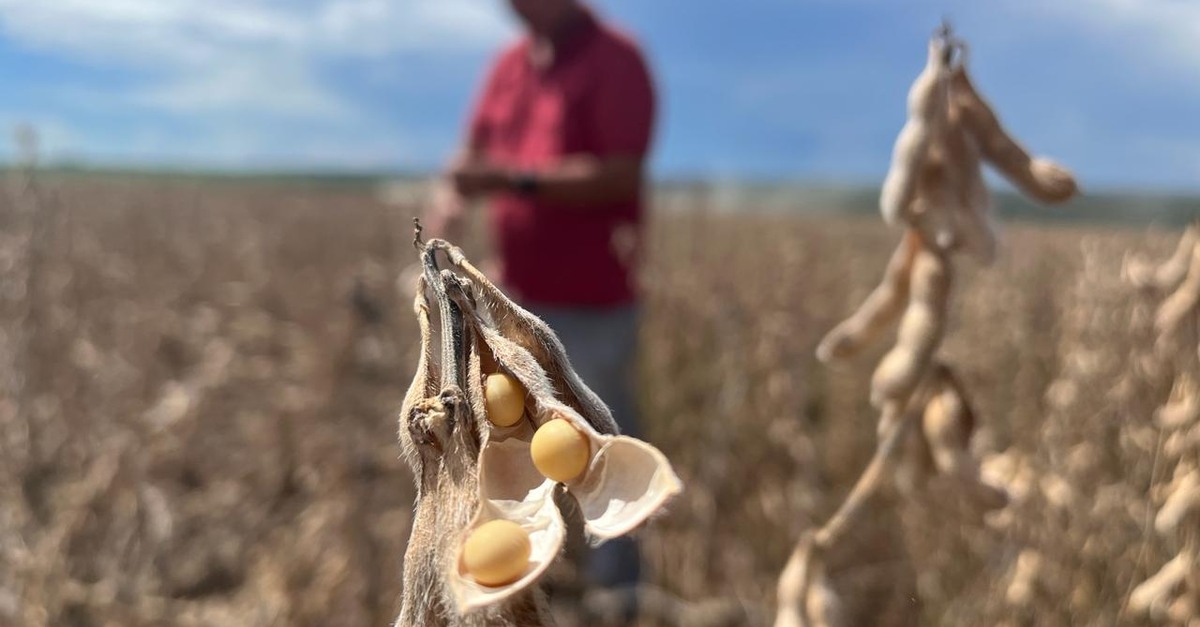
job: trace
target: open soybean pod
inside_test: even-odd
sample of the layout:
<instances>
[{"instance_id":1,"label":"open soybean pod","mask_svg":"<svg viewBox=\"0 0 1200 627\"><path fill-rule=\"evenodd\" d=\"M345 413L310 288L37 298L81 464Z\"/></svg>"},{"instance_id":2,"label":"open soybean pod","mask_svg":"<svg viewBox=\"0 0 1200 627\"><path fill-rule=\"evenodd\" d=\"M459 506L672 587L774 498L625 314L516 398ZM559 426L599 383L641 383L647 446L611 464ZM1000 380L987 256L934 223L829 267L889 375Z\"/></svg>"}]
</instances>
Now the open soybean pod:
<instances>
[{"instance_id":1,"label":"open soybean pod","mask_svg":"<svg viewBox=\"0 0 1200 627\"><path fill-rule=\"evenodd\" d=\"M452 469L465 466L468 476L457 481L470 489L471 494L457 493L457 498L467 500L470 514L450 522L443 516L434 532L448 545L439 565L458 612L466 613L507 604L529 592L559 553L565 536L565 523L553 500L560 485L578 501L586 533L595 544L631 532L657 513L683 488L665 455L647 443L621 434L607 407L572 369L561 342L545 323L510 300L465 258L460 249L438 239L419 246L425 273L416 304L423 340L421 364L402 410L402 436L411 461ZM511 555L467 556L472 535L482 528L518 534L511 525L487 525L496 521L514 522L529 538L528 563L514 570L511 581L500 581L490 575L508 572L508 564L490 564L487 578L471 572L470 565L494 559L515 559ZM436 403L457 385L464 391L460 404L471 408L468 429L477 435L462 439L477 445L460 449L471 454L469 464L445 459L454 449L437 445L445 429L428 423L426 407ZM524 391L524 413L517 421L500 420L501 427L486 417L488 403L484 382L490 375L507 375ZM441 362L435 366L427 293L433 293L441 320ZM535 462L535 454L568 459L580 454L578 466ZM523 537L500 539L513 547L523 547ZM539 437L543 428L556 431L559 437ZM573 468L566 476L550 469ZM439 478L442 484L457 480L452 476ZM436 503L446 509L457 511L452 504ZM439 267L439 256L447 262L447 268Z\"/></svg>"}]
</instances>

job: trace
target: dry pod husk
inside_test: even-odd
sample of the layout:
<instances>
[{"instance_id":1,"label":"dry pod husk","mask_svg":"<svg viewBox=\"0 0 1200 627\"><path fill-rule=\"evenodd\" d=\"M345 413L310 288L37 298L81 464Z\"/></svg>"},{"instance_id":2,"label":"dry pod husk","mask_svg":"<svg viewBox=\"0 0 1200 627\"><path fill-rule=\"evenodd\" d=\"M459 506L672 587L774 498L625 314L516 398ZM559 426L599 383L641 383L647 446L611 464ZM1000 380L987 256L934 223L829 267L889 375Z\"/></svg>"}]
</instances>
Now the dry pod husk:
<instances>
[{"instance_id":1,"label":"dry pod husk","mask_svg":"<svg viewBox=\"0 0 1200 627\"><path fill-rule=\"evenodd\" d=\"M813 553L812 538L802 541L793 553L780 577L777 588L778 610L773 627L837 627L846 624L844 603L833 588L826 574L823 560Z\"/></svg>"},{"instance_id":2,"label":"dry pod husk","mask_svg":"<svg viewBox=\"0 0 1200 627\"><path fill-rule=\"evenodd\" d=\"M946 258L937 252L922 249L917 252L913 265L908 305L902 317L895 346L883 359L872 376L871 399L875 406L880 407L889 402L895 402L904 407L930 368L934 355L945 333L951 283L952 267Z\"/></svg>"},{"instance_id":3,"label":"dry pod husk","mask_svg":"<svg viewBox=\"0 0 1200 627\"><path fill-rule=\"evenodd\" d=\"M886 356L876 372L872 387L872 402L878 407L890 401L905 405L926 371L944 332L952 254L964 251L987 263L995 257L997 237L989 212L990 199L982 176L981 158L988 160L1027 194L1043 202L1062 202L1074 195L1077 187L1069 172L1051 162L1030 157L1002 126L992 110L975 89L966 71L966 44L951 36L947 26L929 41L926 65L911 87L908 96L908 118L897 139L890 167L881 190L880 209L887 223L906 225L906 235L889 263L883 282L854 314L829 333L818 346L817 357L824 361L850 356L902 315L897 346Z\"/></svg>"},{"instance_id":4,"label":"dry pod husk","mask_svg":"<svg viewBox=\"0 0 1200 627\"><path fill-rule=\"evenodd\" d=\"M799 543L779 581L777 626L820 624L820 603L808 608L816 574L825 553L839 542L856 519L863 516L865 502L886 484L897 483L913 497L928 489L927 479L949 480L976 514L1005 507L1010 499L1008 491L985 480L969 446L975 420L964 391L950 369L935 360L946 329L955 254L966 253L987 264L995 258L998 237L989 213L990 199L983 179L982 162L988 161L1027 195L1044 203L1060 203L1076 195L1077 187L1071 172L1049 160L1031 157L1007 132L971 82L967 72L965 43L953 37L946 23L929 42L926 65L909 90L907 105L908 118L896 141L890 166L881 190L880 209L886 222L905 227L903 239L889 262L882 282L853 314L826 335L817 347L817 357L824 362L852 356L899 318L896 344L875 369L871 386L871 403L880 409L879 442L870 464L831 519ZM1025 559L1010 591L1015 603L1028 603L1036 577L1035 562ZM896 469L897 458L914 462ZM919 431L910 436L909 429L919 425ZM902 449L914 454L900 458Z\"/></svg>"},{"instance_id":5,"label":"dry pod husk","mask_svg":"<svg viewBox=\"0 0 1200 627\"><path fill-rule=\"evenodd\" d=\"M1002 126L993 111L971 83L966 67L966 46L945 29L929 41L926 64L910 88L907 101L908 117L894 144L891 163L881 189L880 209L886 223L905 226L906 234L889 263L883 280L854 314L825 336L816 351L823 363L853 355L900 317L907 305L910 314L908 336L915 342L892 353L879 374L873 395L876 404L912 392L928 358L925 349L930 343L914 341L938 335L937 311L944 305L909 297L920 251L942 256L947 264L952 255L963 251L986 264L994 260L997 250L997 229L990 215L990 197L982 173L982 162L987 160L1028 196L1045 203L1060 203L1074 196L1078 189L1070 171L1048 160L1030 157Z\"/></svg>"},{"instance_id":6,"label":"dry pod husk","mask_svg":"<svg viewBox=\"0 0 1200 627\"><path fill-rule=\"evenodd\" d=\"M1200 246L1193 246L1190 254L1189 267L1184 278L1178 285L1173 293L1163 301L1156 313L1154 327L1159 336L1159 347L1169 352L1179 338L1179 333L1185 321L1195 313L1200 300Z\"/></svg>"},{"instance_id":7,"label":"dry pod husk","mask_svg":"<svg viewBox=\"0 0 1200 627\"><path fill-rule=\"evenodd\" d=\"M913 231L908 231L892 256L886 268L884 279L871 293L860 307L848 318L832 330L823 338L816 351L818 359L827 363L834 360L850 357L885 330L902 312L909 299L911 272L916 255L921 246L920 237Z\"/></svg>"},{"instance_id":8,"label":"dry pod husk","mask_svg":"<svg viewBox=\"0 0 1200 627\"><path fill-rule=\"evenodd\" d=\"M1048 204L1062 203L1073 197L1078 191L1077 183L1069 170L1049 159L1030 156L1015 138L1007 132L990 106L974 87L964 65L961 64L952 71L951 90L953 106L961 113L964 127L970 132L984 158L1022 192L1034 200Z\"/></svg>"},{"instance_id":9,"label":"dry pod husk","mask_svg":"<svg viewBox=\"0 0 1200 627\"><path fill-rule=\"evenodd\" d=\"M1032 549L1024 549L1019 555L1013 567L1011 580L1005 592L1006 599L1009 604L1016 607L1028 607L1033 601L1043 574L1045 561L1042 554Z\"/></svg>"},{"instance_id":10,"label":"dry pod husk","mask_svg":"<svg viewBox=\"0 0 1200 627\"><path fill-rule=\"evenodd\" d=\"M973 138L969 135L962 112L952 106L951 86L953 73L961 71L961 43L936 36L929 43L927 65L910 88L908 103L909 116L896 141L891 164L881 190L880 209L888 224L905 224L920 234L925 246L943 252L966 250L987 263L994 258L996 246L995 228L988 214L990 200L982 176L979 151Z\"/></svg>"},{"instance_id":11,"label":"dry pod husk","mask_svg":"<svg viewBox=\"0 0 1200 627\"><path fill-rule=\"evenodd\" d=\"M982 479L979 463L970 452L971 439L976 425L976 419L965 389L950 367L941 363L934 363L928 380L924 385L924 401L921 410L920 465L932 472L951 480L968 504L980 513L1001 508L1009 503L1009 495L1005 490Z\"/></svg>"},{"instance_id":12,"label":"dry pod husk","mask_svg":"<svg viewBox=\"0 0 1200 627\"><path fill-rule=\"evenodd\" d=\"M1200 242L1200 227L1194 222L1186 228L1181 236L1174 253L1168 260L1156 267L1150 262L1142 258L1128 256L1122 261L1122 277L1137 288L1161 291L1176 290L1188 275L1193 263L1194 251Z\"/></svg>"},{"instance_id":13,"label":"dry pod husk","mask_svg":"<svg viewBox=\"0 0 1200 627\"><path fill-rule=\"evenodd\" d=\"M1200 514L1200 471L1182 466L1177 471L1166 500L1156 516L1155 523L1156 530L1162 535L1173 534L1179 530L1189 515Z\"/></svg>"},{"instance_id":14,"label":"dry pod husk","mask_svg":"<svg viewBox=\"0 0 1200 627\"><path fill-rule=\"evenodd\" d=\"M926 246L943 252L964 250L987 264L995 258L997 231L989 215L990 199L982 176L981 161L986 160L1027 196L1049 205L1064 202L1077 194L1077 185L1069 170L1047 159L1031 157L1001 124L997 116L972 84L965 64L966 44L943 33L930 40L926 65L909 90L908 119L897 138L890 167L881 190L880 210L888 224L904 224L920 233Z\"/></svg>"},{"instance_id":15,"label":"dry pod husk","mask_svg":"<svg viewBox=\"0 0 1200 627\"><path fill-rule=\"evenodd\" d=\"M1181 377L1174 382L1170 401L1155 412L1155 422L1164 429L1176 429L1188 426L1200 419L1200 395L1190 377Z\"/></svg>"},{"instance_id":16,"label":"dry pod husk","mask_svg":"<svg viewBox=\"0 0 1200 627\"><path fill-rule=\"evenodd\" d=\"M1165 613L1170 598L1177 587L1186 580L1188 574L1192 568L1195 557L1180 553L1150 578L1137 586L1130 594L1128 604L1129 611L1135 614L1149 613L1154 614L1161 614Z\"/></svg>"},{"instance_id":17,"label":"dry pod husk","mask_svg":"<svg viewBox=\"0 0 1200 627\"><path fill-rule=\"evenodd\" d=\"M479 471L480 504L478 513L463 536L449 580L461 610L485 607L505 600L536 582L559 555L565 536L565 524L553 500L555 484L547 480L528 465L513 463L514 459L528 455L528 444L517 436L503 440L489 443L480 456ZM466 559L467 539L477 530L501 519L516 524L528 535L531 547L529 557L521 575L495 586L480 582L470 570Z\"/></svg>"},{"instance_id":18,"label":"dry pod husk","mask_svg":"<svg viewBox=\"0 0 1200 627\"><path fill-rule=\"evenodd\" d=\"M445 618L478 612L503 614L503 618L520 625L539 603L535 584L561 551L566 529L553 497L563 488L579 502L585 530L595 544L628 533L657 513L683 488L668 461L657 449L637 439L621 436L606 406L572 370L561 344L548 325L511 301L469 262L459 249L439 239L419 246L424 271L414 304L423 340L416 374L401 411L401 442L418 482L417 512L405 564L405 595L400 624L453 624ZM501 519L519 526L530 539L528 562L513 582L473 576L463 553L466 541L475 530ZM537 471L529 448L538 427L552 421L564 421L587 441L585 470L563 486ZM514 385L489 399L484 387L489 379ZM487 419L490 399L493 413L500 412L500 426ZM433 311L437 311L438 333L434 334ZM439 254L449 263L446 269L439 267Z\"/></svg>"},{"instance_id":19,"label":"dry pod husk","mask_svg":"<svg viewBox=\"0 0 1200 627\"><path fill-rule=\"evenodd\" d=\"M931 146L946 134L949 75L949 59L945 58L943 42L935 38L929 44L927 64L911 86L907 101L908 118L895 143L891 165L882 186L880 206L884 219L890 224L911 223L914 219L914 201L918 195L918 184L921 180L919 173L926 165Z\"/></svg>"}]
</instances>

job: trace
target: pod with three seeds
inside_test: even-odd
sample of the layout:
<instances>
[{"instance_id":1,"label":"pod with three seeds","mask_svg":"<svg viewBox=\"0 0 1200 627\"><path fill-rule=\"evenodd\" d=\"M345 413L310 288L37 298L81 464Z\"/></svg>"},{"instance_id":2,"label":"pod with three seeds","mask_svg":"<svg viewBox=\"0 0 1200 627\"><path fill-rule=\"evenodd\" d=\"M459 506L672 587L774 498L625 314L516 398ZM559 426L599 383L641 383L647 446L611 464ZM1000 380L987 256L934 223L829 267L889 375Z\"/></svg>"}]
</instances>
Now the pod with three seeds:
<instances>
[{"instance_id":1,"label":"pod with three seeds","mask_svg":"<svg viewBox=\"0 0 1200 627\"><path fill-rule=\"evenodd\" d=\"M575 373L558 338L545 323L514 303L468 262L460 250L438 239L424 245L430 260L440 251L451 266L434 274L441 279L450 308L461 313L464 328L461 334L470 345L462 349L473 355L469 386L477 395L470 400L478 415L479 436L477 510L457 536L445 577L461 613L491 607L516 597L533 586L561 551L566 524L553 499L560 489L576 499L586 533L594 545L633 531L661 510L683 487L664 454L641 440L621 435L608 409ZM505 560L517 560L524 553L490 551L477 560L465 553L470 547L487 543L471 541L475 534L502 528L516 536L500 538L505 545L520 546L523 537L510 526L489 524L502 520L516 524L529 539L528 563L519 568ZM512 407L512 389L504 390L505 399L488 399L486 389L499 379L514 384L523 399L523 411ZM558 465L537 462L539 449L561 455ZM493 577L491 567L498 559L497 572L515 574L511 581ZM487 573L471 573L471 566L481 563L489 565ZM487 419L489 409L506 414L496 421ZM556 447L565 443L575 450L564 455ZM555 431L558 439L545 437Z\"/></svg>"}]
</instances>

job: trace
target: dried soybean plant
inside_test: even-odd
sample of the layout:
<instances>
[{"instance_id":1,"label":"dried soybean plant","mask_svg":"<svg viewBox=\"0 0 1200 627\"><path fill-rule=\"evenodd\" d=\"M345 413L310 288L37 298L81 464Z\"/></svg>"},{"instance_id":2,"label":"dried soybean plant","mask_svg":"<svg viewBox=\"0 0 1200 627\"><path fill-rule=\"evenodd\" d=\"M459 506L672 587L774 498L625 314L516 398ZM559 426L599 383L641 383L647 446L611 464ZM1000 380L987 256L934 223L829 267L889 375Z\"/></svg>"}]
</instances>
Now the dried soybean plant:
<instances>
[{"instance_id":1,"label":"dried soybean plant","mask_svg":"<svg viewBox=\"0 0 1200 627\"><path fill-rule=\"evenodd\" d=\"M413 469L417 484L416 511L405 560L402 610L397 625L538 625L551 623L546 601L536 585L563 547L566 527L555 498L574 497L587 535L595 544L629 533L661 510L683 488L667 459L655 448L639 440L620 435L608 409L572 369L560 341L545 323L511 301L467 260L460 249L437 238L422 244L418 224L416 244L422 265L414 306L421 334L421 351L416 373L401 410L399 431L405 459Z\"/></svg>"},{"instance_id":2,"label":"dried soybean plant","mask_svg":"<svg viewBox=\"0 0 1200 627\"><path fill-rule=\"evenodd\" d=\"M875 370L871 384L871 403L881 412L878 447L871 462L839 509L824 526L803 536L779 579L777 627L842 624L838 599L826 577L823 557L849 533L870 498L886 484L900 458L910 476L909 492L913 494L934 474L950 479L973 508L981 512L1005 506L1008 494L980 479L979 466L968 449L975 422L968 396L952 368L935 357L945 332L953 274L952 256L964 252L987 264L995 258L997 237L989 213L989 198L980 166L986 160L1027 196L1044 203L1065 202L1078 191L1072 173L1050 160L1029 155L1005 129L971 82L966 66L967 46L944 24L929 41L927 63L908 94L908 119L896 142L891 167L882 186L880 208L887 223L904 225L903 239L888 264L883 281L853 315L832 330L817 347L818 358L826 363L855 354L899 318L896 343Z\"/></svg>"},{"instance_id":3,"label":"dried soybean plant","mask_svg":"<svg viewBox=\"0 0 1200 627\"><path fill-rule=\"evenodd\" d=\"M1174 473L1170 483L1153 491L1152 498L1160 504L1154 520L1155 530L1179 552L1131 592L1126 607L1130 613L1183 624L1200 613L1200 392L1197 388L1200 365L1197 354L1198 328L1197 323L1200 306L1200 223L1194 222L1185 230L1172 257L1157 268L1144 260L1127 258L1122 270L1126 280L1138 288L1168 294L1158 308L1154 321L1156 358L1164 361L1173 378L1170 399L1154 414L1157 426L1169 434L1160 451L1168 463L1174 463Z\"/></svg>"},{"instance_id":4,"label":"dried soybean plant","mask_svg":"<svg viewBox=\"0 0 1200 627\"><path fill-rule=\"evenodd\" d=\"M13 133L18 165L11 170L0 200L0 264L8 270L0 273L0 319L6 323L0 334L0 498L5 504L5 514L0 521L0 552L8 557L0 567L0 590L22 590L20 583L31 579L31 574L47 568L47 564L59 564L63 548L64 527L34 524L36 512L25 504L34 502L27 497L29 470L43 464L37 443L43 427L34 416L30 374L33 370L39 318L47 314L41 308L45 301L41 296L45 279L43 271L48 239L46 207L42 205L38 177L38 135L33 127L21 124ZM24 616L15 602L11 608L0 607L0 623L21 621ZM24 530L39 530L32 539ZM91 491L77 488L76 495Z\"/></svg>"}]
</instances>

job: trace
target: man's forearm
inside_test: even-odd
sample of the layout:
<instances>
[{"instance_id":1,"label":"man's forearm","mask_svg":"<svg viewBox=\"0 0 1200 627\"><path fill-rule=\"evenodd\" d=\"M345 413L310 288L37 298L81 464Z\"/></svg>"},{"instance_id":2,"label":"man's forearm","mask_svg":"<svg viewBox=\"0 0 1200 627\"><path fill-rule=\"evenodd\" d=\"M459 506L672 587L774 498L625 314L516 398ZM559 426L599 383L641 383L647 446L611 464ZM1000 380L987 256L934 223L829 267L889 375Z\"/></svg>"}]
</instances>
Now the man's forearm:
<instances>
[{"instance_id":1,"label":"man's forearm","mask_svg":"<svg viewBox=\"0 0 1200 627\"><path fill-rule=\"evenodd\" d=\"M639 159L622 157L599 158L580 156L567 158L550 168L528 170L499 166L478 161L464 162L448 175L456 190L464 197L471 198L497 193L514 193L528 196L563 206L583 209L636 199L643 183L642 163Z\"/></svg>"},{"instance_id":2,"label":"man's forearm","mask_svg":"<svg viewBox=\"0 0 1200 627\"><path fill-rule=\"evenodd\" d=\"M529 188L527 192L540 199L559 204L584 208L590 206L603 205L632 200L637 197L643 184L643 172L640 160L631 158L612 158L572 157L561 162L555 167L547 170L516 174L518 187L523 185ZM530 176L529 182L520 181L520 176Z\"/></svg>"}]
</instances>

